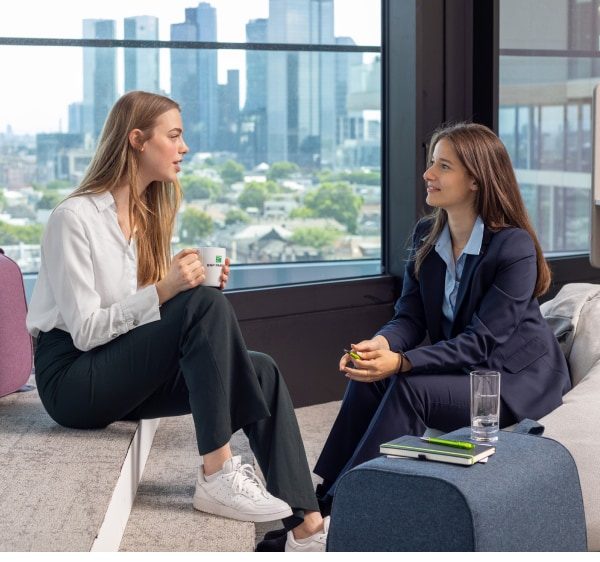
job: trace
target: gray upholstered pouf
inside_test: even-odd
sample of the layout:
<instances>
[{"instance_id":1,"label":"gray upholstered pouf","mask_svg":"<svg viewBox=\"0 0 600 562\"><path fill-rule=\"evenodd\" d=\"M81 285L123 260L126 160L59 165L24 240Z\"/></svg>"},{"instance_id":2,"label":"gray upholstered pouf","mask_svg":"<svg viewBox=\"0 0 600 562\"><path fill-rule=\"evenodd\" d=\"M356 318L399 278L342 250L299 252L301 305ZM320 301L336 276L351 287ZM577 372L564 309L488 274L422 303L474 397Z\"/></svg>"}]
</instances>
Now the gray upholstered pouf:
<instances>
[{"instance_id":1,"label":"gray upholstered pouf","mask_svg":"<svg viewBox=\"0 0 600 562\"><path fill-rule=\"evenodd\" d=\"M436 462L381 457L360 465L343 476L337 487L332 512L328 543L329 551L586 551L586 530L579 479L573 459L567 450L555 441L541 437L501 431L496 452L486 464L480 463L470 467ZM463 429L448 435L456 439L468 438L468 430Z\"/></svg>"}]
</instances>

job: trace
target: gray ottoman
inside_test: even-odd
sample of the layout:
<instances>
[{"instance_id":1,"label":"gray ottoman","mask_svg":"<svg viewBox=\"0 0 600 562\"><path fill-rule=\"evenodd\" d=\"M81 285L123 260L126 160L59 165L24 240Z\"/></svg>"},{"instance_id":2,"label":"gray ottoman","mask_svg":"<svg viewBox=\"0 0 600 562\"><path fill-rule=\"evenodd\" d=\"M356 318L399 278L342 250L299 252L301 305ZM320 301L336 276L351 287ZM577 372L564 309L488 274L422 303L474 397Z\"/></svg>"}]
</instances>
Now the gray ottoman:
<instances>
[{"instance_id":1,"label":"gray ottoman","mask_svg":"<svg viewBox=\"0 0 600 562\"><path fill-rule=\"evenodd\" d=\"M586 530L580 484L575 464L569 452L557 442L543 437L500 430L496 451L485 464L479 463L471 467L437 462L380 457L356 467L341 478L334 498L328 542L328 551L586 551ZM455 439L468 438L470 430L462 429L447 435Z\"/></svg>"}]
</instances>

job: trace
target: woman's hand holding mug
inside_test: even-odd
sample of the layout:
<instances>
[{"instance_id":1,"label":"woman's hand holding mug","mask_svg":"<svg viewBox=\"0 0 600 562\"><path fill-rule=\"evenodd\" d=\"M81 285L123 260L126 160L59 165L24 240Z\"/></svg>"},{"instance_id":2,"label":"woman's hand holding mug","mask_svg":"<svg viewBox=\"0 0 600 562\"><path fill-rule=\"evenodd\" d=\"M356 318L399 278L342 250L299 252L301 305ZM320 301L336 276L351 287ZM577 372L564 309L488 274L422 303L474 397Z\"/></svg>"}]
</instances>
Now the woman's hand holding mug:
<instances>
[{"instance_id":1,"label":"woman's hand holding mug","mask_svg":"<svg viewBox=\"0 0 600 562\"><path fill-rule=\"evenodd\" d=\"M188 248L181 251L173 257L171 264L166 276L160 281L156 283L156 286L159 299L159 304L162 304L175 296L181 292L195 287L201 284L205 278L205 270L200 260L197 249Z\"/></svg>"}]
</instances>

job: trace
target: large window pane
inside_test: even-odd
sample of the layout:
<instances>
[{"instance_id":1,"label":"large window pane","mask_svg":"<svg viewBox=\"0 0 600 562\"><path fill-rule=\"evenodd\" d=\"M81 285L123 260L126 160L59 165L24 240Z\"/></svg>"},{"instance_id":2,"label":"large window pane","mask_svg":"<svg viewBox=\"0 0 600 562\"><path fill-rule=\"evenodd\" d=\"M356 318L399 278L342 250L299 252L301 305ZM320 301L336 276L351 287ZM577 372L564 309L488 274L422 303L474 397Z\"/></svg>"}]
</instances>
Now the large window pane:
<instances>
[{"instance_id":1,"label":"large window pane","mask_svg":"<svg viewBox=\"0 0 600 562\"><path fill-rule=\"evenodd\" d=\"M73 39L92 38L83 24L83 20L111 20L102 39L182 40L233 42L256 42L336 44L338 37L350 37L359 45L380 45L380 0L365 0L359 3L355 0L212 0L208 2L184 0L112 0L75 2L38 0L26 0L27 9L4 9L0 21L0 37L32 37ZM200 21L200 30L194 30L194 37L182 38L181 34L189 31ZM257 28L270 19L273 23L263 36ZM143 13L146 22L135 29L131 19L139 19ZM248 33L248 23L253 20L257 23L253 32ZM314 25L319 19L324 23L320 26Z\"/></svg>"},{"instance_id":2,"label":"large window pane","mask_svg":"<svg viewBox=\"0 0 600 562\"><path fill-rule=\"evenodd\" d=\"M236 264L269 264L297 262L337 262L355 260L379 260L381 242L380 129L380 55L342 50L354 41L349 37L335 37L341 51L223 51L189 48L0 46L0 68L5 75L13 75L23 68L28 69L18 88L3 89L0 93L0 243L27 271L36 272L39 266L39 238L51 209L79 183L90 160L108 109L123 92L138 89L166 93L182 104L186 141L190 147L180 179L185 192L172 249L206 244L227 246ZM103 38L113 33L114 23L88 19L83 24L88 38ZM248 35L265 33L265 23L252 20L245 31ZM129 18L130 33L153 22L146 18ZM192 40L190 29L177 28L178 41ZM289 5L314 4L315 0L297 0Z\"/></svg>"},{"instance_id":3,"label":"large window pane","mask_svg":"<svg viewBox=\"0 0 600 562\"><path fill-rule=\"evenodd\" d=\"M589 251L589 201L591 185L591 113L592 93L600 75L600 56L598 40L600 3L596 0L532 0L525 2L502 0L500 4L500 73L499 132L510 153L527 206L544 249L548 253ZM540 16L551 12L552 18Z\"/></svg>"}]
</instances>

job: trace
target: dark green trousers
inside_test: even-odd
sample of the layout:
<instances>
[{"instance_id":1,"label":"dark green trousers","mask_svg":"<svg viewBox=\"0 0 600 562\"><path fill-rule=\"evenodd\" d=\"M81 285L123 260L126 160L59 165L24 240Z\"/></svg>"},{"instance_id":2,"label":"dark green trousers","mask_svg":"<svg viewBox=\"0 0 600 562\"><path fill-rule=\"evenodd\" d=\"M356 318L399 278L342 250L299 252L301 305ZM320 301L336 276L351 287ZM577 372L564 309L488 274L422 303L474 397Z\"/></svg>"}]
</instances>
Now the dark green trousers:
<instances>
[{"instance_id":1,"label":"dark green trousers","mask_svg":"<svg viewBox=\"0 0 600 562\"><path fill-rule=\"evenodd\" d=\"M85 352L76 349L69 333L56 329L39 335L35 356L36 380L43 405L55 422L67 427L91 429L106 427L111 422L193 414L199 454L205 454L226 444L237 429L243 429L265 477L268 491L291 505L297 517L285 522L287 528L295 525L303 510L318 510L306 456L292 404L285 382L272 358L267 355L247 350L231 305L219 289L199 287L179 294L161 307L161 320L138 327L108 343Z\"/></svg>"}]
</instances>

